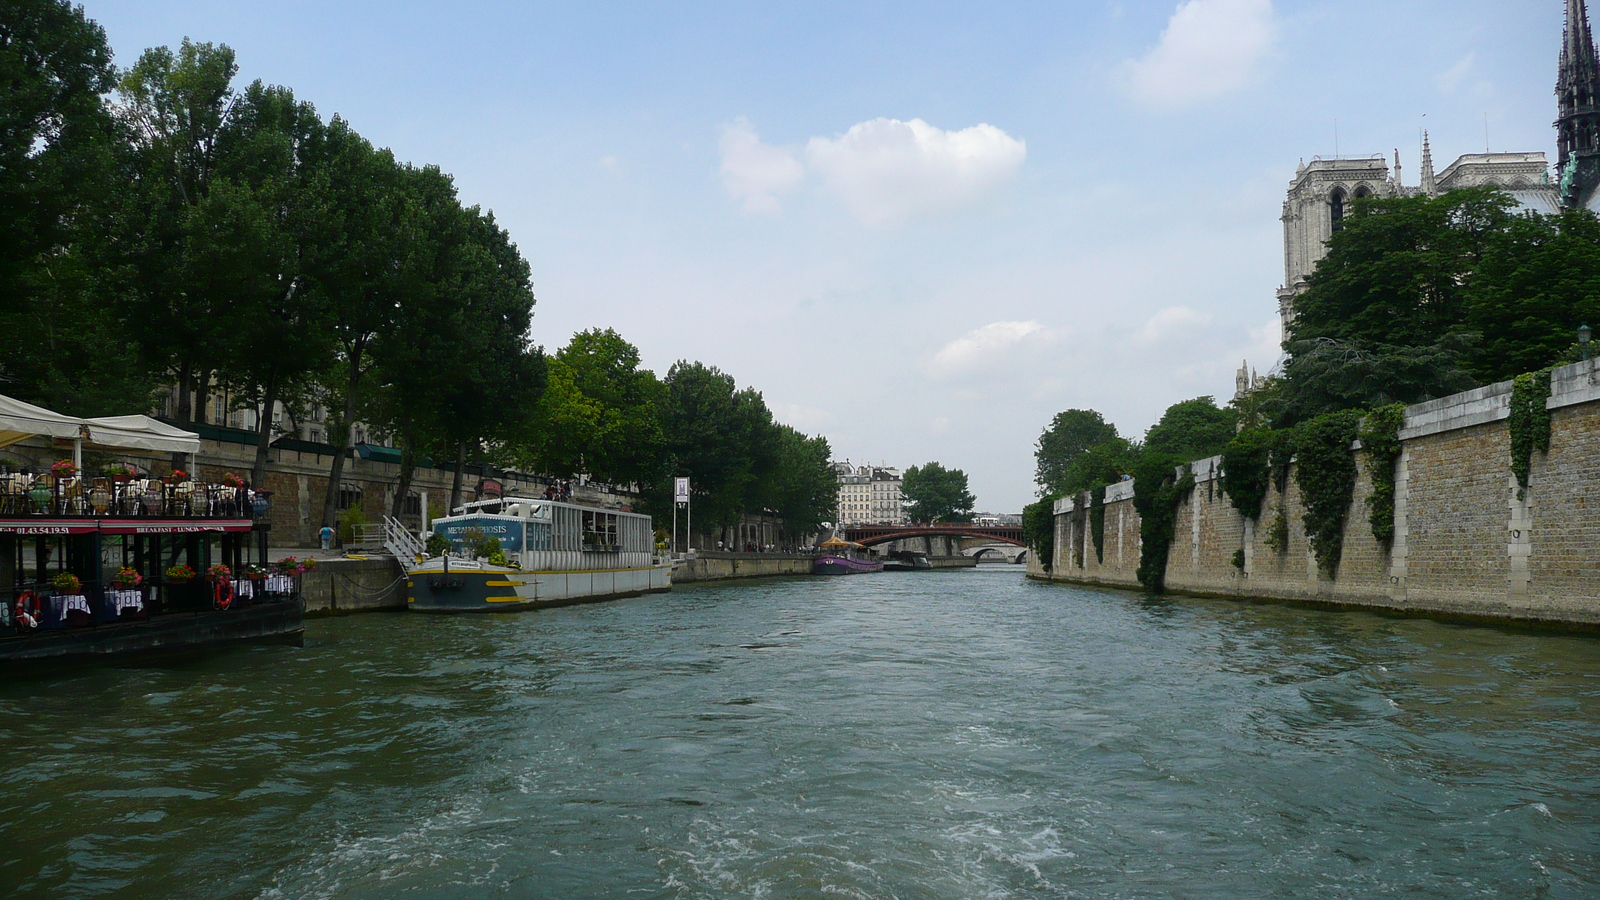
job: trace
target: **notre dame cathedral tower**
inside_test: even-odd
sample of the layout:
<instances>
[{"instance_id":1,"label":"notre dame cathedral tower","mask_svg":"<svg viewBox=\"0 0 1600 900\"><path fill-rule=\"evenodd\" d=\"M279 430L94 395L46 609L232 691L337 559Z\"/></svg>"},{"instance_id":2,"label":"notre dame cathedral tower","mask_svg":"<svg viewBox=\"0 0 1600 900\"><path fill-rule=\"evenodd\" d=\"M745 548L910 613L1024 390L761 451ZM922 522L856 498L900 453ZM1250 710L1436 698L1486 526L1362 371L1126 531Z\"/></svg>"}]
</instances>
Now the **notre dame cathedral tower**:
<instances>
[{"instance_id":1,"label":"notre dame cathedral tower","mask_svg":"<svg viewBox=\"0 0 1600 900\"><path fill-rule=\"evenodd\" d=\"M1587 208L1600 213L1600 67L1584 0L1566 0L1566 18L1557 76L1557 181L1552 182L1549 163L1543 151L1466 154L1436 173L1426 132L1422 139L1419 181L1415 186L1403 183L1399 152L1395 150L1393 168L1382 154L1359 158L1317 158L1299 165L1283 206L1285 279L1277 294L1281 321L1286 334L1294 315L1294 298L1302 292L1318 261L1326 254L1326 243L1358 197L1431 196L1455 189L1485 185L1501 187L1521 208L1551 215L1565 208Z\"/></svg>"}]
</instances>

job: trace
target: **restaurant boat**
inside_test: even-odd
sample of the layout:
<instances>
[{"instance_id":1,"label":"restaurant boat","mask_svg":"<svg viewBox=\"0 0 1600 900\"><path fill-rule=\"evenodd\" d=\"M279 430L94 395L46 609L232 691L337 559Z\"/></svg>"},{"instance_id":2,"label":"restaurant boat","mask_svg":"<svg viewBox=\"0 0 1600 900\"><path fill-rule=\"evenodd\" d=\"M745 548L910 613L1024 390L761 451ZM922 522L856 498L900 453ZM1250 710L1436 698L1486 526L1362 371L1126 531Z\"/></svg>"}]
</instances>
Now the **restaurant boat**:
<instances>
[{"instance_id":1,"label":"restaurant boat","mask_svg":"<svg viewBox=\"0 0 1600 900\"><path fill-rule=\"evenodd\" d=\"M121 463L102 475L80 473L83 449L198 452L199 437L143 416L80 420L0 396L0 448L38 436L51 437L53 445L70 444L72 456L45 467L0 465L0 669L165 654L243 641L270 639L298 640L303 632L303 608L299 588L299 563L274 572L267 561L266 498L234 476L214 484L176 471L162 477L141 477Z\"/></svg>"},{"instance_id":2,"label":"restaurant boat","mask_svg":"<svg viewBox=\"0 0 1600 900\"><path fill-rule=\"evenodd\" d=\"M426 612L486 612L523 610L598 601L669 590L671 565L655 556L653 523L649 515L537 498L512 496L464 504L451 516L432 521L435 550L448 545L448 551L430 555L426 545L394 519L386 520L386 543L398 559L415 561L407 567L407 608Z\"/></svg>"},{"instance_id":3,"label":"restaurant boat","mask_svg":"<svg viewBox=\"0 0 1600 900\"><path fill-rule=\"evenodd\" d=\"M813 574L822 575L838 575L872 573L884 571L885 566L883 561L866 556L861 545L835 536L817 546L824 552L813 560Z\"/></svg>"}]
</instances>

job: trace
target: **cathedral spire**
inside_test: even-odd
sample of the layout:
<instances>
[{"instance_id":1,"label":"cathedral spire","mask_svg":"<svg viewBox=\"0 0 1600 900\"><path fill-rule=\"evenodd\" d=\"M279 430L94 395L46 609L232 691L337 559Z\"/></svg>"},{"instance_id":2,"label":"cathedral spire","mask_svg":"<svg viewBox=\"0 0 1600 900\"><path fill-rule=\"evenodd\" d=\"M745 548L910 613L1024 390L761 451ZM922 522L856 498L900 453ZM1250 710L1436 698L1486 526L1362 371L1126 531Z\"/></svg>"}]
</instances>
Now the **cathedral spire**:
<instances>
[{"instance_id":1,"label":"cathedral spire","mask_svg":"<svg viewBox=\"0 0 1600 900\"><path fill-rule=\"evenodd\" d=\"M1437 194L1437 188L1429 141L1428 132L1424 130L1421 154L1421 192L1426 196L1433 196Z\"/></svg>"},{"instance_id":2,"label":"cathedral spire","mask_svg":"<svg viewBox=\"0 0 1600 900\"><path fill-rule=\"evenodd\" d=\"M1398 147L1394 151L1393 182L1396 189L1396 195L1400 195L1404 188L1401 162Z\"/></svg>"},{"instance_id":3,"label":"cathedral spire","mask_svg":"<svg viewBox=\"0 0 1600 900\"><path fill-rule=\"evenodd\" d=\"M1596 106L1600 93L1600 60L1597 55L1584 0L1567 0L1565 25L1556 86L1558 101L1558 168L1561 174L1561 201L1566 206L1582 205L1600 180L1600 109Z\"/></svg>"}]
</instances>

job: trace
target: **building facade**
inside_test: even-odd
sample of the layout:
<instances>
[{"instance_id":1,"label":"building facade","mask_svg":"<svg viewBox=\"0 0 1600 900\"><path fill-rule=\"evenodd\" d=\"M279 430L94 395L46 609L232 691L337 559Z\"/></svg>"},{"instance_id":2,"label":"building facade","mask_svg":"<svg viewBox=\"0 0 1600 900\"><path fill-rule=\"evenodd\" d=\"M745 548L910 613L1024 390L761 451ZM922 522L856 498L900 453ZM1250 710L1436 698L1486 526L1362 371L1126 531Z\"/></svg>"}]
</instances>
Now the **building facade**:
<instances>
[{"instance_id":1,"label":"building facade","mask_svg":"<svg viewBox=\"0 0 1600 900\"><path fill-rule=\"evenodd\" d=\"M907 520L902 493L902 475L896 467L866 465L856 466L847 461L834 463L838 484L838 500L837 523L840 527L871 524L906 524Z\"/></svg>"}]
</instances>

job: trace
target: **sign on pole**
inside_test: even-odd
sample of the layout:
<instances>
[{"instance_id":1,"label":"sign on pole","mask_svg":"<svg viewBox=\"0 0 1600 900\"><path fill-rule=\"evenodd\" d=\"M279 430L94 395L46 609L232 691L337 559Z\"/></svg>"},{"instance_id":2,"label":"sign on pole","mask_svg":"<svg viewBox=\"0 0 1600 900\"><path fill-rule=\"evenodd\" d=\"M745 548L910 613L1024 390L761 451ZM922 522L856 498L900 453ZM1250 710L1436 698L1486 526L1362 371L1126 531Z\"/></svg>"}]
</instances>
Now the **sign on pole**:
<instances>
[{"instance_id":1,"label":"sign on pole","mask_svg":"<svg viewBox=\"0 0 1600 900\"><path fill-rule=\"evenodd\" d=\"M675 477L675 502L682 503L688 503L690 494L690 479L687 477Z\"/></svg>"}]
</instances>

